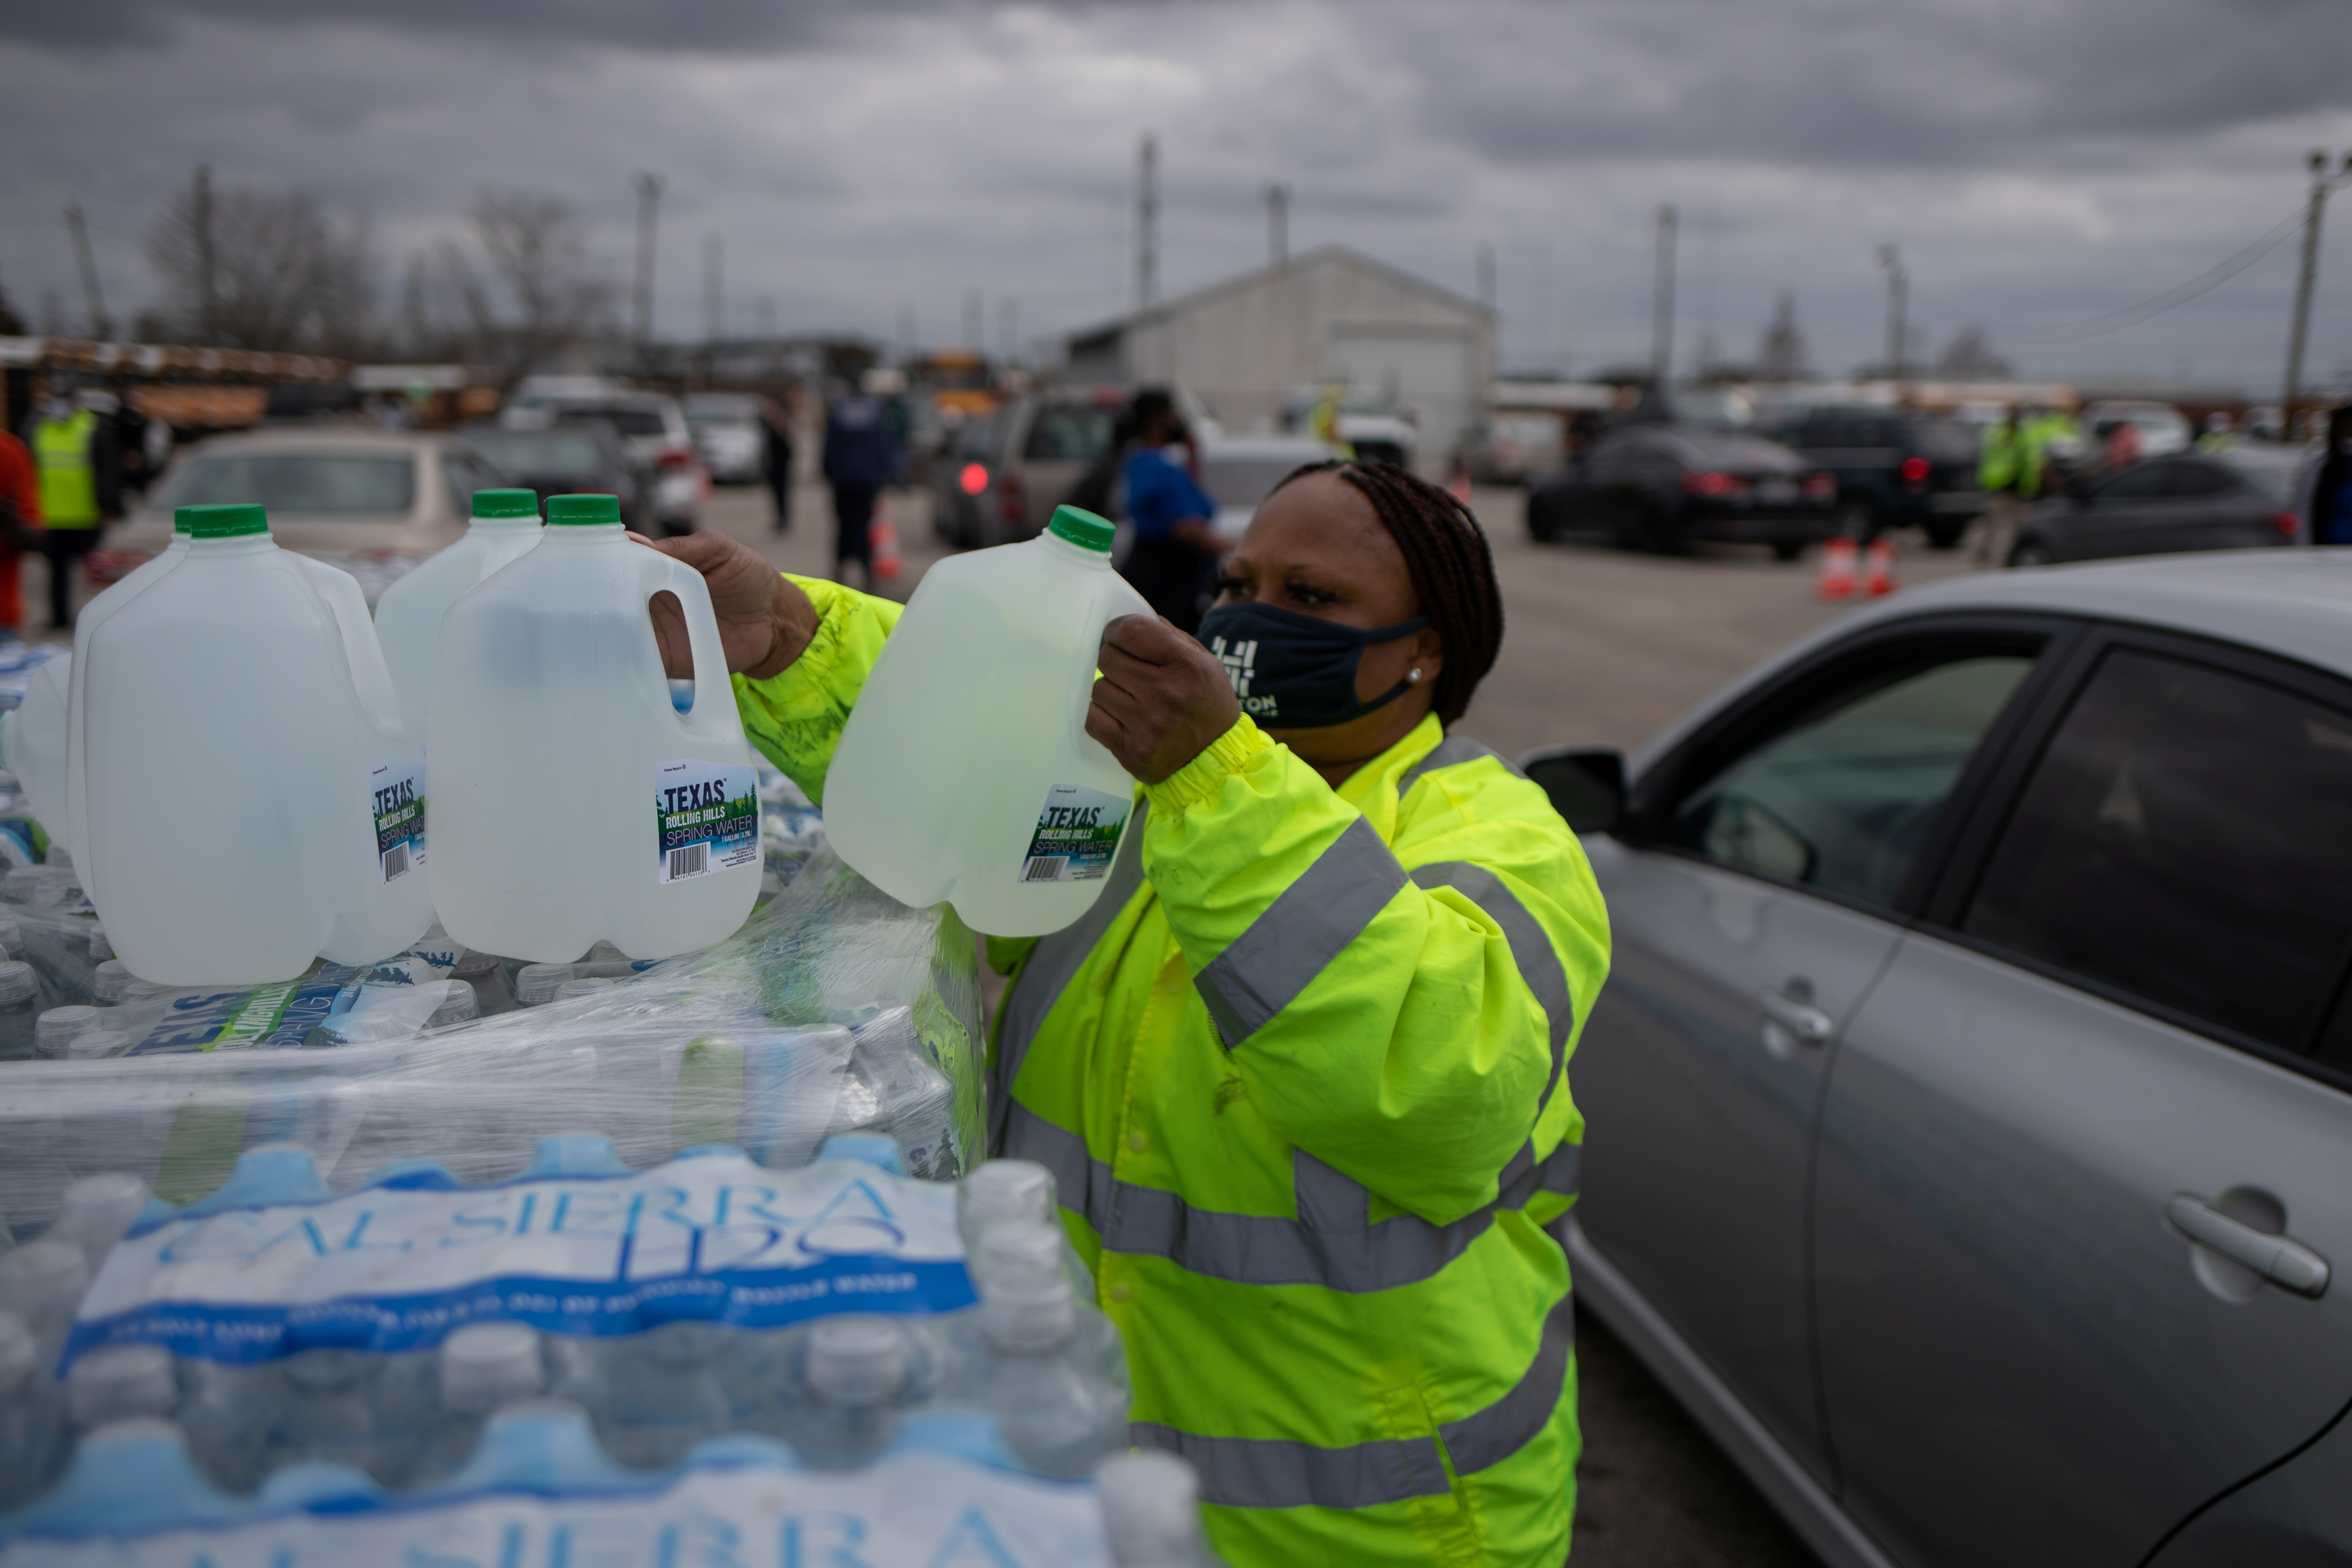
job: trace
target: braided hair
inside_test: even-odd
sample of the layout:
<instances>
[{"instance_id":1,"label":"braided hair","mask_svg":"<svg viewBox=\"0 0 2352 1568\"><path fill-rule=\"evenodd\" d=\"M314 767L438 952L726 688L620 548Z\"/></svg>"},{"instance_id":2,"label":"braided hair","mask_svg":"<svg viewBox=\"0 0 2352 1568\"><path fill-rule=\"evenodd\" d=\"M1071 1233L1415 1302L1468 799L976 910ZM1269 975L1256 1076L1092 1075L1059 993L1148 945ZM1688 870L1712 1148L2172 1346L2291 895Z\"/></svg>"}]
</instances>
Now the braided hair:
<instances>
[{"instance_id":1,"label":"braided hair","mask_svg":"<svg viewBox=\"0 0 2352 1568\"><path fill-rule=\"evenodd\" d=\"M1487 539L1469 509L1443 489L1389 463L1336 459L1300 467L1274 487L1276 491L1307 476L1331 471L1364 497L1401 552L1422 609L1442 646L1445 659L1434 684L1433 707L1442 725L1450 725L1464 716L1476 687L1496 661L1504 627L1504 612Z\"/></svg>"}]
</instances>

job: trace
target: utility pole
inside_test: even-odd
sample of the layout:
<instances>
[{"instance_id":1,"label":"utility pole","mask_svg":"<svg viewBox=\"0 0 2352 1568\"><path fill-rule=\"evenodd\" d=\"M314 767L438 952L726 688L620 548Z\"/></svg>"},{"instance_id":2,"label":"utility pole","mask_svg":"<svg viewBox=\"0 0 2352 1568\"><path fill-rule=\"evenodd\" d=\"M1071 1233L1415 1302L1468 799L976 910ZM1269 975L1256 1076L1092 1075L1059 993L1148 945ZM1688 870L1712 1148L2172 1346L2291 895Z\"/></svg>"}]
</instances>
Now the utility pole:
<instances>
[{"instance_id":1,"label":"utility pole","mask_svg":"<svg viewBox=\"0 0 2352 1568\"><path fill-rule=\"evenodd\" d=\"M714 344L722 337L724 316L722 279L722 237L715 232L706 236L704 293L706 342Z\"/></svg>"},{"instance_id":2,"label":"utility pole","mask_svg":"<svg viewBox=\"0 0 2352 1568\"><path fill-rule=\"evenodd\" d=\"M1653 381L1661 394L1665 391L1671 370L1675 286L1675 248L1678 217L1675 206L1664 204L1658 208L1654 304Z\"/></svg>"},{"instance_id":3,"label":"utility pole","mask_svg":"<svg viewBox=\"0 0 2352 1568\"><path fill-rule=\"evenodd\" d=\"M200 311L200 342L205 346L218 346L218 309L210 173L208 165L199 164L194 171L190 212L194 231Z\"/></svg>"},{"instance_id":4,"label":"utility pole","mask_svg":"<svg viewBox=\"0 0 2352 1568\"><path fill-rule=\"evenodd\" d=\"M642 363L649 353L653 331L654 280L658 203L664 189L664 178L657 174L639 173L635 183L638 200L638 226L635 283L635 327L638 356Z\"/></svg>"},{"instance_id":5,"label":"utility pole","mask_svg":"<svg viewBox=\"0 0 2352 1568\"><path fill-rule=\"evenodd\" d=\"M1141 138L1139 158L1138 210L1137 311L1149 310L1157 299L1157 137L1148 132Z\"/></svg>"},{"instance_id":6,"label":"utility pole","mask_svg":"<svg viewBox=\"0 0 2352 1568\"><path fill-rule=\"evenodd\" d=\"M1491 314L1496 308L1497 289L1496 282L1496 253L1492 242L1479 241L1475 250L1475 297L1478 304Z\"/></svg>"},{"instance_id":7,"label":"utility pole","mask_svg":"<svg viewBox=\"0 0 2352 1568\"><path fill-rule=\"evenodd\" d=\"M1270 266L1278 267L1286 265L1289 256L1287 227L1287 212L1291 193L1289 187L1277 182L1264 186L1263 196L1267 211Z\"/></svg>"},{"instance_id":8,"label":"utility pole","mask_svg":"<svg viewBox=\"0 0 2352 1568\"><path fill-rule=\"evenodd\" d=\"M111 324L105 310L82 211L78 202L69 202L65 208L64 218L73 244L92 336L97 341L110 341L113 335Z\"/></svg>"},{"instance_id":9,"label":"utility pole","mask_svg":"<svg viewBox=\"0 0 2352 1568\"><path fill-rule=\"evenodd\" d=\"M999 309L999 358L1002 364L1010 366L1017 360L1019 346L1018 321L1019 315L1017 300L1009 297L1001 300Z\"/></svg>"},{"instance_id":10,"label":"utility pole","mask_svg":"<svg viewBox=\"0 0 2352 1568\"><path fill-rule=\"evenodd\" d=\"M976 354L984 356L985 349L984 330L984 304L982 289L971 287L966 291L963 302L963 342Z\"/></svg>"},{"instance_id":11,"label":"utility pole","mask_svg":"<svg viewBox=\"0 0 2352 1568\"><path fill-rule=\"evenodd\" d=\"M2301 395L2301 378L2315 280L2326 200L2335 183L2328 178L2326 153L2316 149L2309 154L2308 166L2313 180L2303 238L2300 267L2288 346L2282 406L2282 423L2286 439L2294 439ZM2352 153L2346 153L2343 177L2352 177Z\"/></svg>"},{"instance_id":12,"label":"utility pole","mask_svg":"<svg viewBox=\"0 0 2352 1568\"><path fill-rule=\"evenodd\" d=\"M1886 373L1890 380L1901 381L1905 374L1907 310L1907 273L1902 265L1898 249L1892 243L1878 247L1877 259L1887 275L1889 298L1885 357Z\"/></svg>"}]
</instances>

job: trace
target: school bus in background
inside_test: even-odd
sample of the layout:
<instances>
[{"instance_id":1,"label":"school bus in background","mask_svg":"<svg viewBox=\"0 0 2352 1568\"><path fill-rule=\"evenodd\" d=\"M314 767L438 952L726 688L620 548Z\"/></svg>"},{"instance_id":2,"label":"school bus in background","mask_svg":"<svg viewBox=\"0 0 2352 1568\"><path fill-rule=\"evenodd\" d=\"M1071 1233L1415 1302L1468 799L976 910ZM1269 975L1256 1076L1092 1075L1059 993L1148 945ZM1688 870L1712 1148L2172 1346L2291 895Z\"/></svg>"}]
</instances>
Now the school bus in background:
<instances>
[{"instance_id":1,"label":"school bus in background","mask_svg":"<svg viewBox=\"0 0 2352 1568\"><path fill-rule=\"evenodd\" d=\"M1004 400L994 370L983 354L970 349L940 349L912 359L905 365L912 390L927 393L942 416L952 410L963 419L983 418L995 412Z\"/></svg>"}]
</instances>

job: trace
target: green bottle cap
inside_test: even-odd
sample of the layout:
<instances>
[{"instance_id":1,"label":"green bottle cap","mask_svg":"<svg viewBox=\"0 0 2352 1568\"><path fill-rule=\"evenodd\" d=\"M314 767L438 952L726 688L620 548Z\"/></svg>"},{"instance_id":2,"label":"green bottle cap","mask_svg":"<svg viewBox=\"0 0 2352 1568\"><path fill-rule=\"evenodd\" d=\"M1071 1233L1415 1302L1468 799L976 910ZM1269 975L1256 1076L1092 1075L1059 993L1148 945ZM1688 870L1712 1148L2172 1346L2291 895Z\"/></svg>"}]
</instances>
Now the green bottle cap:
<instances>
[{"instance_id":1,"label":"green bottle cap","mask_svg":"<svg viewBox=\"0 0 2352 1568\"><path fill-rule=\"evenodd\" d=\"M1111 549L1115 534L1115 525L1098 515L1072 506L1065 505L1056 508L1049 524L1049 532L1082 548L1107 554Z\"/></svg>"},{"instance_id":2,"label":"green bottle cap","mask_svg":"<svg viewBox=\"0 0 2352 1568\"><path fill-rule=\"evenodd\" d=\"M471 500L471 516L483 519L537 519L539 515L539 500L536 491L527 489L489 489L474 491Z\"/></svg>"},{"instance_id":3,"label":"green bottle cap","mask_svg":"<svg viewBox=\"0 0 2352 1568\"><path fill-rule=\"evenodd\" d=\"M183 529L197 540L219 539L268 533L266 509L257 503L196 505L180 508L175 512L175 529Z\"/></svg>"},{"instance_id":4,"label":"green bottle cap","mask_svg":"<svg viewBox=\"0 0 2352 1568\"><path fill-rule=\"evenodd\" d=\"M615 495L599 493L562 495L550 498L546 507L546 521L551 525L617 525L622 521L619 500Z\"/></svg>"}]
</instances>

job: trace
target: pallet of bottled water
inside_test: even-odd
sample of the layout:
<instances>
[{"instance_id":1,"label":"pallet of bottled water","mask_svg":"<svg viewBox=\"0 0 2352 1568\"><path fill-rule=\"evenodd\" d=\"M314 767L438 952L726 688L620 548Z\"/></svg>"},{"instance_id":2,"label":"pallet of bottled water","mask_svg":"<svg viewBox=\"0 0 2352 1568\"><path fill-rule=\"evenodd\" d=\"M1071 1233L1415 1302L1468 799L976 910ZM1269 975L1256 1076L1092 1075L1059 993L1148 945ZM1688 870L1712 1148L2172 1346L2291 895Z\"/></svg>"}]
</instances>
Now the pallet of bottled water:
<instances>
[{"instance_id":1,"label":"pallet of bottled water","mask_svg":"<svg viewBox=\"0 0 2352 1568\"><path fill-rule=\"evenodd\" d=\"M803 1167L776 1171L724 1144L694 1149L650 1169L632 1169L601 1136L551 1137L516 1178L470 1184L439 1165L404 1163L339 1192L299 1148L249 1150L219 1190L176 1209L125 1173L83 1179L70 1189L48 1233L0 1262L0 1563L233 1564L542 1563L676 1563L1154 1565L1204 1563L1190 1471L1168 1455L1125 1455L1128 1394L1120 1348L1057 1224L1051 1175L1022 1162L990 1162L956 1184L910 1180L887 1139L836 1138Z\"/></svg>"}]
</instances>

